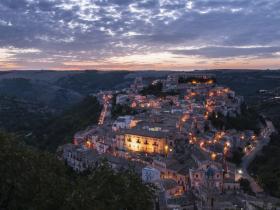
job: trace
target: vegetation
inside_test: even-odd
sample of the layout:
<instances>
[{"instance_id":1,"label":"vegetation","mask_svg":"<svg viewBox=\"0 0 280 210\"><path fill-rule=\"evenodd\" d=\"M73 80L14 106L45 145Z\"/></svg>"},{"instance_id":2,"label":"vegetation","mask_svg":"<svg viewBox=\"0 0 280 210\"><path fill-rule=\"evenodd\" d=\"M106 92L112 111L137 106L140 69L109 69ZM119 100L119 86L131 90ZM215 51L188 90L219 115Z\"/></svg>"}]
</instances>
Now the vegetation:
<instances>
[{"instance_id":1,"label":"vegetation","mask_svg":"<svg viewBox=\"0 0 280 210\"><path fill-rule=\"evenodd\" d=\"M54 114L50 113L40 104L33 103L33 104L18 99L13 97L4 96L0 96L0 130L10 133L14 133L20 140L24 140L29 144L45 150L55 151L58 145L71 141L75 132L85 129L86 127L97 123L101 109L101 107L96 98L90 97L84 98L86 99L60 114Z\"/></svg>"},{"instance_id":2,"label":"vegetation","mask_svg":"<svg viewBox=\"0 0 280 210\"><path fill-rule=\"evenodd\" d=\"M113 119L115 119L119 117L120 116L130 115L134 115L139 112L138 111L132 108L128 105L124 105L116 104L116 95L114 95L112 99L112 103L111 114Z\"/></svg>"},{"instance_id":3,"label":"vegetation","mask_svg":"<svg viewBox=\"0 0 280 210\"><path fill-rule=\"evenodd\" d=\"M235 129L239 131L249 130L253 130L254 132L258 134L260 132L261 126L264 121L260 115L253 109L252 108L248 108L243 104L241 108L241 114L235 117L225 116L219 113L217 115L213 113L210 117L209 119L213 125L217 128L222 129Z\"/></svg>"},{"instance_id":4,"label":"vegetation","mask_svg":"<svg viewBox=\"0 0 280 210\"><path fill-rule=\"evenodd\" d=\"M264 189L272 195L278 197L280 197L280 166L279 162L280 158L280 136L279 134L275 134L271 136L271 140L269 144L270 145L265 146L262 151L262 154L257 156L250 166L250 171L255 174L256 178L261 185L262 185Z\"/></svg>"},{"instance_id":5,"label":"vegetation","mask_svg":"<svg viewBox=\"0 0 280 210\"><path fill-rule=\"evenodd\" d=\"M144 185L135 173L131 171L124 171L116 172L112 170L108 164L104 163L97 166L93 172L85 176L76 176L61 162L56 159L53 155L43 152L39 152L20 143L12 137L0 133L0 140L0 209L10 210L19 209L34 209L47 210L51 209L62 210L106 210L125 209L129 210L146 209L153 209L153 190L150 186Z\"/></svg>"},{"instance_id":6,"label":"vegetation","mask_svg":"<svg viewBox=\"0 0 280 210\"><path fill-rule=\"evenodd\" d=\"M86 71L79 74L77 74L62 78L57 81L56 84L64 88L70 89L85 95L90 94L102 89L104 90L113 89L121 84L125 86L128 84L124 84L129 81L124 77L130 72L124 71L105 72L93 71Z\"/></svg>"},{"instance_id":7,"label":"vegetation","mask_svg":"<svg viewBox=\"0 0 280 210\"><path fill-rule=\"evenodd\" d=\"M16 98L18 100L24 101L27 103L40 105L40 107L48 108L49 111L54 112L54 111L59 112L70 107L75 104L81 101L84 96L72 90L67 89L56 86L50 83L35 80L20 78L16 78L14 79L6 79L0 80L0 95Z\"/></svg>"},{"instance_id":8,"label":"vegetation","mask_svg":"<svg viewBox=\"0 0 280 210\"><path fill-rule=\"evenodd\" d=\"M32 104L22 100L20 100L14 97L0 96L0 129L4 130L7 132L14 132L18 134L22 134L25 135L31 132L36 127L40 124L44 122L49 118L48 114L41 104L33 103Z\"/></svg>"},{"instance_id":9,"label":"vegetation","mask_svg":"<svg viewBox=\"0 0 280 210\"><path fill-rule=\"evenodd\" d=\"M116 119L117 117L127 115L134 115L138 112L137 111L133 109L128 105L121 105L117 104L117 105L112 106L112 111L111 109L112 117L112 118Z\"/></svg>"},{"instance_id":10,"label":"vegetation","mask_svg":"<svg viewBox=\"0 0 280 210\"><path fill-rule=\"evenodd\" d=\"M226 159L229 161L236 164L237 166L241 164L242 160L242 158L244 155L244 150L243 152L242 148L238 147L240 148L235 149L232 153L232 156Z\"/></svg>"},{"instance_id":11,"label":"vegetation","mask_svg":"<svg viewBox=\"0 0 280 210\"><path fill-rule=\"evenodd\" d=\"M247 179L241 178L239 181L241 189L246 193L250 195L254 195L254 193L251 188L250 183Z\"/></svg>"},{"instance_id":12,"label":"vegetation","mask_svg":"<svg viewBox=\"0 0 280 210\"><path fill-rule=\"evenodd\" d=\"M237 92L238 95L242 95L246 98L246 102L250 104L250 105L254 105L258 99L258 95L257 92L261 89L272 89L278 87L279 87L279 75L280 71L234 71L226 70L224 71L216 71L215 74L217 77L217 82L221 85L229 87Z\"/></svg>"},{"instance_id":13,"label":"vegetation","mask_svg":"<svg viewBox=\"0 0 280 210\"><path fill-rule=\"evenodd\" d=\"M97 123L101 111L101 107L99 103L95 97L86 97L83 101L76 105L72 108L64 112L61 116L53 118L49 120L41 126L36 129L32 135L26 137L26 142L32 145L38 146L38 147L43 149L47 149L51 151L55 151L58 146L72 140L73 136L76 132L84 129L89 126Z\"/></svg>"},{"instance_id":14,"label":"vegetation","mask_svg":"<svg viewBox=\"0 0 280 210\"><path fill-rule=\"evenodd\" d=\"M280 157L280 111L279 100L277 101L268 101L265 103L261 102L260 104L255 103L257 108L259 112L263 114L272 121L278 133L274 133L271 137L270 143L264 147L261 153L255 159L250 165L249 170L255 177L265 190L272 195L280 198L280 163L279 165Z\"/></svg>"}]
</instances>

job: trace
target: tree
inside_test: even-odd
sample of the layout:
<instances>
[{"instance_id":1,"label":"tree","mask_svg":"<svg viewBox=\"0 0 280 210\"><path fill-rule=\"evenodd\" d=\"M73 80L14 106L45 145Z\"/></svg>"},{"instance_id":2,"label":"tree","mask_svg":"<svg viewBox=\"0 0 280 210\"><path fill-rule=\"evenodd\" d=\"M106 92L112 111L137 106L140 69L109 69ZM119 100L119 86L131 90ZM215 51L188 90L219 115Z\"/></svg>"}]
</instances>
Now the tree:
<instances>
[{"instance_id":1,"label":"tree","mask_svg":"<svg viewBox=\"0 0 280 210\"><path fill-rule=\"evenodd\" d=\"M50 151L55 151L59 145L72 141L73 135L77 132L84 129L89 126L97 123L101 111L101 107L98 101L95 97L87 97L81 102L70 109L66 111L59 116L51 119L43 125L36 129L32 137L27 137L26 142L30 143L29 144L37 146L42 149L46 149Z\"/></svg>"},{"instance_id":2,"label":"tree","mask_svg":"<svg viewBox=\"0 0 280 210\"><path fill-rule=\"evenodd\" d=\"M15 209L40 209L44 210L53 209L62 209L65 202L64 196L69 192L71 185L67 176L67 170L62 163L58 161L52 156L47 153L39 153L27 148L13 138L0 134L0 209L14 210Z\"/></svg>"},{"instance_id":3,"label":"tree","mask_svg":"<svg viewBox=\"0 0 280 210\"><path fill-rule=\"evenodd\" d=\"M11 136L0 134L0 209L11 210L17 209L20 210L33 209L48 210L52 209L61 210L118 210L126 209L129 210L153 209L153 188L142 183L140 178L132 170L122 171L114 171L106 162L96 166L94 170L87 175L79 176L75 174L52 154L33 149L21 143Z\"/></svg>"}]
</instances>

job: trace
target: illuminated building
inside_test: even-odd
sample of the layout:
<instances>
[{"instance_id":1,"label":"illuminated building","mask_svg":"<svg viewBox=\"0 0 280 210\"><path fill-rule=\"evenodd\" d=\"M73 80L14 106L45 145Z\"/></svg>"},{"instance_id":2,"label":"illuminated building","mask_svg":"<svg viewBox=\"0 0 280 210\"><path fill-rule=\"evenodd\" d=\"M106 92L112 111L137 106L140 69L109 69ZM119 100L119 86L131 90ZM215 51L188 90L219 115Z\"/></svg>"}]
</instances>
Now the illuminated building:
<instances>
[{"instance_id":1,"label":"illuminated building","mask_svg":"<svg viewBox=\"0 0 280 210\"><path fill-rule=\"evenodd\" d=\"M208 86L212 86L216 81L215 75L209 74L203 74L185 73L181 73L177 74L173 74L169 75L165 81L163 83L163 89L164 91L173 90L178 89L176 90L181 90L189 88L191 86L203 86L207 87Z\"/></svg>"},{"instance_id":2,"label":"illuminated building","mask_svg":"<svg viewBox=\"0 0 280 210\"><path fill-rule=\"evenodd\" d=\"M133 116L126 115L128 116L121 116L116 119L112 126L112 130L115 131L120 130L118 129L130 128L135 127L137 123L137 121L133 119Z\"/></svg>"},{"instance_id":3,"label":"illuminated building","mask_svg":"<svg viewBox=\"0 0 280 210\"><path fill-rule=\"evenodd\" d=\"M158 139L146 137L145 136L133 135L126 134L125 136L125 140L124 145L126 149L133 151L139 152L156 153L163 153L165 144L164 143L162 139Z\"/></svg>"},{"instance_id":4,"label":"illuminated building","mask_svg":"<svg viewBox=\"0 0 280 210\"><path fill-rule=\"evenodd\" d=\"M116 135L116 137L117 147L122 150L132 151L137 152L151 153L166 154L172 152L173 145L173 141L168 142L167 138L162 132L152 131L134 129L130 129L121 134Z\"/></svg>"}]
</instances>

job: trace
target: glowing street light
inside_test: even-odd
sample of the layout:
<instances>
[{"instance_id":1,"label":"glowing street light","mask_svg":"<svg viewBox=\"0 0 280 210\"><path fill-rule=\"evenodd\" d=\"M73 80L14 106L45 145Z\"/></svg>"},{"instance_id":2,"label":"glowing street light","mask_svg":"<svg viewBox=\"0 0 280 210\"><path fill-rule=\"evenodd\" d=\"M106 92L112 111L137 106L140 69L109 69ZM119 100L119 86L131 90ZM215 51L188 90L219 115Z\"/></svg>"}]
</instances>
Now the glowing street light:
<instances>
[{"instance_id":1,"label":"glowing street light","mask_svg":"<svg viewBox=\"0 0 280 210\"><path fill-rule=\"evenodd\" d=\"M215 160L217 155L214 153L211 154L211 159L214 161Z\"/></svg>"}]
</instances>

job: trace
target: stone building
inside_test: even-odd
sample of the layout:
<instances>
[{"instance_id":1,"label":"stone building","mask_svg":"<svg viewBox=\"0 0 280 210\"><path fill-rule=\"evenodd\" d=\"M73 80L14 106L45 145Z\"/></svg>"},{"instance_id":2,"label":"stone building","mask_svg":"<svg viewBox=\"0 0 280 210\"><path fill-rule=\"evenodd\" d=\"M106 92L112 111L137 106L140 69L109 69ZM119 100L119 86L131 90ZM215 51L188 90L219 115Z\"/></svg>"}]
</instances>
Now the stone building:
<instances>
[{"instance_id":1,"label":"stone building","mask_svg":"<svg viewBox=\"0 0 280 210\"><path fill-rule=\"evenodd\" d=\"M116 144L118 149L136 152L153 153L159 154L163 154L167 155L170 152L172 152L172 140L168 141L168 140L164 134L160 132L155 132L146 130L130 129L116 135Z\"/></svg>"}]
</instances>

